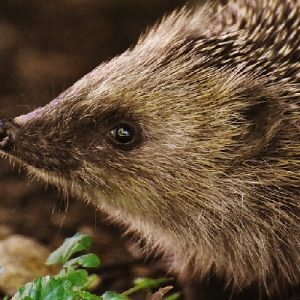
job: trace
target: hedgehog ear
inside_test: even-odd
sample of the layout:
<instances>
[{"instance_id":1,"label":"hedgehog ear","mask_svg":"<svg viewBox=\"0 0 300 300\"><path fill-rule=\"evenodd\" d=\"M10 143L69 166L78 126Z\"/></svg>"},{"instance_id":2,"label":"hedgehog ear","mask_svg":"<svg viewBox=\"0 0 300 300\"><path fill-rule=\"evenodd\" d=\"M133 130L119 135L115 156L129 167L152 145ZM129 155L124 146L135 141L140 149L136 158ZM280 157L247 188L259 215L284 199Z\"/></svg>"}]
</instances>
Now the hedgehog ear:
<instances>
[{"instance_id":1,"label":"hedgehog ear","mask_svg":"<svg viewBox=\"0 0 300 300\"><path fill-rule=\"evenodd\" d=\"M242 138L244 151L241 152L247 157L252 157L259 154L261 152L269 145L275 137L281 127L284 111L283 107L278 100L274 92L270 93L265 90L259 94L256 88L255 94L251 93L247 98L250 99L249 106L242 110L241 115L247 127L245 135Z\"/></svg>"}]
</instances>

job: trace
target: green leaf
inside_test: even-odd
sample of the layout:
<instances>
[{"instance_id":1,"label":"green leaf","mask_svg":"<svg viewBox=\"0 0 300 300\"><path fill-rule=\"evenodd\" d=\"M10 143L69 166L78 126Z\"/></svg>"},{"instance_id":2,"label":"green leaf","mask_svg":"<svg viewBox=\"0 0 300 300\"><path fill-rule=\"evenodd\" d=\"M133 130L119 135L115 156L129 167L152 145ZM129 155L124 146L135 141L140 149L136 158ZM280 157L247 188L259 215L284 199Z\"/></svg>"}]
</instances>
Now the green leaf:
<instances>
[{"instance_id":1,"label":"green leaf","mask_svg":"<svg viewBox=\"0 0 300 300\"><path fill-rule=\"evenodd\" d=\"M70 259L76 253L87 249L91 243L91 237L78 233L71 238L66 239L62 246L52 253L47 260L47 264L55 264L59 263L63 265L62 271L57 275L53 277L47 276L38 278L22 287L11 300L98 300L130 300L127 295L143 289L151 289L158 288L160 285L168 280L164 278L157 279L145 278L139 278L135 280L134 287L120 294L110 291L105 292L102 296L93 295L86 290L98 284L100 279L96 274L89 275L85 268L92 268L100 266L100 260L98 256L94 254L90 254L82 255L76 258ZM165 298L165 300L176 300L180 297L178 293Z\"/></svg>"},{"instance_id":2,"label":"green leaf","mask_svg":"<svg viewBox=\"0 0 300 300\"><path fill-rule=\"evenodd\" d=\"M98 256L94 254L87 254L70 260L66 262L63 266L63 268L75 268L78 266L80 266L86 268L95 268L100 266L100 260Z\"/></svg>"},{"instance_id":3,"label":"green leaf","mask_svg":"<svg viewBox=\"0 0 300 300\"><path fill-rule=\"evenodd\" d=\"M49 276L45 276L37 279L32 282L27 284L17 292L17 294L11 300L51 300L55 299L72 300L77 300L76 293L72 289L72 283L68 282L65 278L56 278L58 277L50 278Z\"/></svg>"},{"instance_id":4,"label":"green leaf","mask_svg":"<svg viewBox=\"0 0 300 300\"><path fill-rule=\"evenodd\" d=\"M121 294L126 296L136 292L140 290L147 289L152 289L157 288L163 283L167 282L168 280L169 279L162 278L158 279L146 278L138 278L134 280L134 287L133 287L126 291Z\"/></svg>"},{"instance_id":5,"label":"green leaf","mask_svg":"<svg viewBox=\"0 0 300 300\"><path fill-rule=\"evenodd\" d=\"M78 252L85 250L90 247L91 243L91 238L88 236L80 233L76 233L73 237L69 238L67 238L63 244L58 249L51 253L46 262L47 265L59 264L63 264L67 262L70 258L73 255Z\"/></svg>"},{"instance_id":6,"label":"green leaf","mask_svg":"<svg viewBox=\"0 0 300 300\"><path fill-rule=\"evenodd\" d=\"M34 299L39 299L41 295L42 283L42 279L44 282L48 282L50 279L50 277L49 276L45 276L44 279L40 278L38 278L32 282L26 284L26 285L19 289L19 290L15 296L14 295L13 300Z\"/></svg>"},{"instance_id":7,"label":"green leaf","mask_svg":"<svg viewBox=\"0 0 300 300\"><path fill-rule=\"evenodd\" d=\"M19 292L14 296L12 300L52 300L56 299L69 300L79 300L80 298L78 294L84 287L88 281L88 274L86 270L77 270L65 274L62 276L51 277L47 276L39 278L30 283L26 284L23 288L19 289Z\"/></svg>"},{"instance_id":8,"label":"green leaf","mask_svg":"<svg viewBox=\"0 0 300 300\"><path fill-rule=\"evenodd\" d=\"M150 278L138 278L134 280L134 283L135 287L140 287L138 288L142 289L149 288L147 289L157 288L163 283L167 282L169 280L165 278L154 279Z\"/></svg>"},{"instance_id":9,"label":"green leaf","mask_svg":"<svg viewBox=\"0 0 300 300\"><path fill-rule=\"evenodd\" d=\"M69 283L70 283L72 287L74 287L83 288L88 282L88 274L86 270L76 270L63 274L65 275L59 275L59 278L62 278L64 281L65 285Z\"/></svg>"},{"instance_id":10,"label":"green leaf","mask_svg":"<svg viewBox=\"0 0 300 300\"><path fill-rule=\"evenodd\" d=\"M72 300L79 300L76 294L72 288L72 283L62 278L58 278L54 277L45 285L42 288L41 293L41 297L33 300L51 300L55 299Z\"/></svg>"},{"instance_id":11,"label":"green leaf","mask_svg":"<svg viewBox=\"0 0 300 300\"><path fill-rule=\"evenodd\" d=\"M80 293L79 291L80 300L102 300L104 299L100 296L97 296L85 291L81 291Z\"/></svg>"},{"instance_id":12,"label":"green leaf","mask_svg":"<svg viewBox=\"0 0 300 300\"><path fill-rule=\"evenodd\" d=\"M103 300L128 300L130 299L126 296L122 294L118 294L114 292L110 291L105 292L102 296Z\"/></svg>"}]
</instances>

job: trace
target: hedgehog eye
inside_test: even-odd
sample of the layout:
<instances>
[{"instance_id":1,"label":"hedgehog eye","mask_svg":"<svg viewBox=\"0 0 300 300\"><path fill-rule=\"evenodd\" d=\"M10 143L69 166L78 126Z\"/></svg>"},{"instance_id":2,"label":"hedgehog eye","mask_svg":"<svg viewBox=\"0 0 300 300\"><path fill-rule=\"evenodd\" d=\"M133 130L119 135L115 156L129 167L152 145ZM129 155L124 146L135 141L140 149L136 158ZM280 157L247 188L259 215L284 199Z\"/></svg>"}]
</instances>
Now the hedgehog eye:
<instances>
[{"instance_id":1,"label":"hedgehog eye","mask_svg":"<svg viewBox=\"0 0 300 300\"><path fill-rule=\"evenodd\" d=\"M124 146L129 146L135 141L136 133L135 129L131 126L127 124L123 123L121 124L119 124L109 131L110 138L114 144L115 146L119 146L119 148L122 148Z\"/></svg>"}]
</instances>

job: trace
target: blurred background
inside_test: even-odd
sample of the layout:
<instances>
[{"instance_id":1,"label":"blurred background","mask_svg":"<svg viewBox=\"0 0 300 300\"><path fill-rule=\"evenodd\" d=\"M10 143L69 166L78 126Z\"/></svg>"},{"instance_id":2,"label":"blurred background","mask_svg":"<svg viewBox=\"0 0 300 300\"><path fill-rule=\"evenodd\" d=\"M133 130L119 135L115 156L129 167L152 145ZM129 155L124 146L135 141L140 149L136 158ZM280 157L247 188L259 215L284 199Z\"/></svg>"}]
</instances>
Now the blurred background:
<instances>
[{"instance_id":1,"label":"blurred background","mask_svg":"<svg viewBox=\"0 0 300 300\"><path fill-rule=\"evenodd\" d=\"M121 53L136 42L140 34L165 14L186 4L184 0L41 0L34 1L19 0L0 0L0 118L9 118L28 112L37 107L45 104L100 63ZM100 254L103 262L101 274L102 278L101 290L115 290L122 291L130 286L132 278L139 276L160 276L165 274L161 265L155 258L146 260L129 237L122 237L119 228L104 221L105 217L77 199L63 200L56 190L50 187L46 188L42 183L31 181L24 175L23 171L9 166L8 162L0 159L0 241L14 234L21 234L35 239L51 250L56 247L67 237L78 231L86 232L94 237L94 250ZM197 5L204 1L189 1L189 5Z\"/></svg>"}]
</instances>

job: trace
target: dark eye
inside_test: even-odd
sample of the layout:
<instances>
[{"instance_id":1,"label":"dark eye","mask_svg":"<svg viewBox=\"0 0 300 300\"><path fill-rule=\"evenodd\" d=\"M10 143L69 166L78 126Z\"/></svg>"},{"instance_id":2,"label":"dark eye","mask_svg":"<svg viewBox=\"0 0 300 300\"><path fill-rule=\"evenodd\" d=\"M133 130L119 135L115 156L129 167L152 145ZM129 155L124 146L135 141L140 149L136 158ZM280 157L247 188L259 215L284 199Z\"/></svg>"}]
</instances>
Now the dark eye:
<instances>
[{"instance_id":1,"label":"dark eye","mask_svg":"<svg viewBox=\"0 0 300 300\"><path fill-rule=\"evenodd\" d=\"M126 150L131 146L134 144L136 137L136 131L134 127L130 125L123 123L119 124L113 128L109 131L110 139L113 143L116 147L117 146L122 149Z\"/></svg>"}]
</instances>

